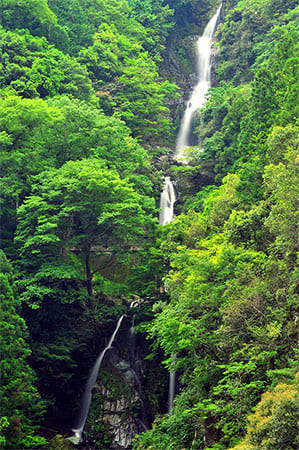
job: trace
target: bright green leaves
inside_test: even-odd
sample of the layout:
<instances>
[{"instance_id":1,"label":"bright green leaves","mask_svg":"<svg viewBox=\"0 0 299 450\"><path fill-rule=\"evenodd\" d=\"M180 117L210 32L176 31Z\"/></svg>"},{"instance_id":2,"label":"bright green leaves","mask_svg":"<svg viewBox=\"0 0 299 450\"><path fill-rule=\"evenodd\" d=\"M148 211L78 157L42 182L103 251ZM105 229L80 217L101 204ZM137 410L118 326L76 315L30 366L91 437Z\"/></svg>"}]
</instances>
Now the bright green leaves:
<instances>
[{"instance_id":1,"label":"bright green leaves","mask_svg":"<svg viewBox=\"0 0 299 450\"><path fill-rule=\"evenodd\" d=\"M245 246L246 248L250 247L259 250L264 249L267 244L270 244L271 238L269 231L265 225L265 219L268 214L268 209L265 202L261 202L258 206L254 207L248 211L241 210L239 211L234 210L230 215L228 220L225 225L225 228L229 241L235 244Z\"/></svg>"},{"instance_id":2,"label":"bright green leaves","mask_svg":"<svg viewBox=\"0 0 299 450\"><path fill-rule=\"evenodd\" d=\"M1 128L6 133L10 135L15 147L18 145L24 145L30 138L29 132L46 122L49 126L59 119L59 109L49 107L46 103L41 100L33 100L23 99L16 96L12 96L1 100L1 123L0 121Z\"/></svg>"},{"instance_id":3,"label":"bright green leaves","mask_svg":"<svg viewBox=\"0 0 299 450\"><path fill-rule=\"evenodd\" d=\"M289 9L294 11L297 3L293 0L283 2L283 5L278 2L271 0L264 1L254 0L241 2L227 15L225 24L220 27L219 33L221 52L221 63L218 67L218 73L220 78L227 81L232 80L236 83L248 82L251 78L253 73L252 69L258 57L261 62L271 54L276 40L280 38L288 27L288 22L295 22L296 18L290 14L285 14Z\"/></svg>"},{"instance_id":4,"label":"bright green leaves","mask_svg":"<svg viewBox=\"0 0 299 450\"><path fill-rule=\"evenodd\" d=\"M108 112L114 110L116 116L124 120L135 136L140 137L145 143L164 140L168 138L171 132L169 117L169 111L165 104L166 100L176 93L176 86L168 81L160 82L157 66L150 56L136 39L119 33L114 25L102 24L94 37L94 45L80 52L79 58L88 68L102 106ZM110 83L103 88L105 81Z\"/></svg>"},{"instance_id":5,"label":"bright green leaves","mask_svg":"<svg viewBox=\"0 0 299 450\"><path fill-rule=\"evenodd\" d=\"M251 2L240 2L227 16L224 24L219 31L220 43L219 41L220 52L218 58L218 77L221 87L213 88L203 113L203 122L198 129L202 144L203 151L199 158L200 172L203 177L208 175L207 183L211 183L211 179L219 183L227 172L239 170L243 198L249 205L262 198L263 192L261 188L263 168L265 164L266 142L273 126L285 126L289 123L295 123L298 112L297 108L298 84L296 73L298 73L298 40L297 9L291 10L277 21L269 10L287 12L288 8L294 7L294 2L287 2L281 9L279 4L268 1L253 1Z\"/></svg>"},{"instance_id":6,"label":"bright green leaves","mask_svg":"<svg viewBox=\"0 0 299 450\"><path fill-rule=\"evenodd\" d=\"M289 384L280 383L274 389L263 394L261 399L256 408L255 413L249 416L249 422L247 434L245 440L235 447L236 450L279 450L283 448L289 450L296 449L299 443L298 438L297 420L299 411L298 394L298 373L296 379L293 383Z\"/></svg>"},{"instance_id":7,"label":"bright green leaves","mask_svg":"<svg viewBox=\"0 0 299 450\"><path fill-rule=\"evenodd\" d=\"M271 369L289 367L288 355L293 355L295 343L296 271L295 266L298 241L297 217L298 179L296 159L297 131L294 126L274 128L266 142L269 158L279 164L265 167L256 156L236 174L230 174L223 179L223 183L219 188L211 187L200 194L195 204L201 212L188 211L183 215L178 216L166 229L162 249L170 253L171 269L164 282L170 297L169 302L157 304L156 317L148 328L150 334L162 348L167 358L165 363L170 370L172 355L176 353L176 369L182 372L181 380L182 392L176 398L173 414L179 423L186 414L194 420L202 420L205 434L214 442L215 436L220 447L226 448L238 442L243 432L248 412L257 402L261 393L269 383ZM256 178L249 189L261 189L261 178L264 171L265 199L250 208L244 190L245 183L250 187L250 180ZM162 443L169 418L165 418L157 426L152 438L160 436ZM187 407L183 400L188 397L192 399ZM186 444L183 440L176 448ZM252 172L245 172L250 167Z\"/></svg>"},{"instance_id":8,"label":"bright green leaves","mask_svg":"<svg viewBox=\"0 0 299 450\"><path fill-rule=\"evenodd\" d=\"M104 23L99 28L94 37L93 46L82 50L79 54L79 60L87 66L91 78L95 84L103 84L103 82L112 81L114 78L122 73L123 65L130 58L136 57L141 52L141 45L133 39L118 33L115 26Z\"/></svg>"},{"instance_id":9,"label":"bright green leaves","mask_svg":"<svg viewBox=\"0 0 299 450\"><path fill-rule=\"evenodd\" d=\"M116 171L107 168L104 162L91 158L85 160L68 162L58 170L54 169L42 173L34 190L36 194L29 196L18 210L18 227L16 241L20 244L23 257L22 264L26 267L32 266L31 256L35 257L35 265L39 275L35 275L40 281L42 277L39 267L45 272L45 264L54 264L53 270L48 272L49 279L55 279L59 285L62 278L67 279L75 274L65 273L68 266L62 265L61 271L64 275L57 276L57 261L64 264L69 262L73 252L83 259L87 279L88 293L91 293L92 270L90 264L91 251L105 252L109 247L112 252L120 253L128 251L128 245L136 241L137 236L144 237L147 229L153 225L154 221L151 215L154 207L154 201L143 201L141 195L136 192L128 181L120 178ZM76 275L75 279L81 278ZM146 209L142 208L144 204Z\"/></svg>"},{"instance_id":10,"label":"bright green leaves","mask_svg":"<svg viewBox=\"0 0 299 450\"><path fill-rule=\"evenodd\" d=\"M33 385L35 381L35 374L26 361L31 353L30 349L26 341L28 337L27 328L24 319L19 316L20 303L14 296L11 284L12 275L10 266L3 252L1 250L1 269L0 278L1 294L0 323L1 347L1 397L0 440L2 448L34 448L46 443L45 439L35 435L37 421L40 420L44 412L44 405L36 389Z\"/></svg>"},{"instance_id":11,"label":"bright green leaves","mask_svg":"<svg viewBox=\"0 0 299 450\"><path fill-rule=\"evenodd\" d=\"M149 51L151 55L160 60L160 56L159 53L164 49L163 45L165 44L166 38L171 31L174 25L173 16L173 10L168 7L170 6L161 0L127 0L132 10L132 15L145 27L147 34L143 45L145 49Z\"/></svg>"},{"instance_id":12,"label":"bright green leaves","mask_svg":"<svg viewBox=\"0 0 299 450\"><path fill-rule=\"evenodd\" d=\"M31 36L28 32L11 32L0 29L1 46L0 57L0 64L2 74L0 78L0 89L4 92L21 95L28 98L53 96L59 94L65 94L88 101L92 98L93 93L90 81L88 77L86 68L78 63L76 60L71 58L47 43L46 39Z\"/></svg>"},{"instance_id":13,"label":"bright green leaves","mask_svg":"<svg viewBox=\"0 0 299 450\"><path fill-rule=\"evenodd\" d=\"M114 112L127 123L134 135L147 143L151 141L156 144L158 140L166 142L172 134L169 110L166 104L170 97L176 94L176 86L169 82L159 80L158 68L150 54L142 45L144 40L146 48L153 46L144 27L130 16L130 9L127 2L110 2L99 0L91 4L81 1L77 6L89 17L92 24L89 33L94 32L93 45L87 48L81 48L79 59L82 64L48 44L45 38L32 37L27 31L15 32L0 30L1 36L0 68L4 68L0 81L0 88L4 92L8 92L30 98L39 96L43 98L64 94L87 101L95 101L92 87L87 72L89 73L103 109L110 115ZM163 17L170 11L168 7L156 5ZM63 13L56 4L59 14L71 27L71 33L75 30ZM70 7L70 15L76 7L73 3ZM54 35L60 30L54 27ZM86 37L88 46L90 38ZM81 35L87 34L85 29ZM106 82L111 84L103 87Z\"/></svg>"},{"instance_id":14,"label":"bright green leaves","mask_svg":"<svg viewBox=\"0 0 299 450\"><path fill-rule=\"evenodd\" d=\"M148 153L131 137L128 128L118 119L105 116L102 112L78 100L72 100L66 97L52 99L47 102L40 99L24 99L14 96L0 100L0 134L2 153L2 190L6 203L2 211L8 221L12 220L16 209L30 192L33 176L48 168L59 167L69 160L75 160L87 157L94 156L106 161L109 167L116 169L121 177L131 177L130 181L134 183L139 191L151 196L152 188L152 182L146 177L151 175Z\"/></svg>"},{"instance_id":15,"label":"bright green leaves","mask_svg":"<svg viewBox=\"0 0 299 450\"><path fill-rule=\"evenodd\" d=\"M30 100L21 98L16 96L12 96L0 100L0 127L2 138L1 148L2 152L2 191L5 196L14 198L18 205L18 199L28 192L30 188L29 176L39 173L46 166L51 163L51 159L45 153L41 147L35 136L41 126L49 128L62 118L61 111L39 99Z\"/></svg>"},{"instance_id":16,"label":"bright green leaves","mask_svg":"<svg viewBox=\"0 0 299 450\"><path fill-rule=\"evenodd\" d=\"M176 366L178 370L183 369L182 382L187 386L184 391L176 400L177 406L173 411L179 421L181 412L180 407L181 397L192 394L193 404L199 401L198 408L192 412L194 420L197 415L209 419L207 427L212 427L214 434L220 429L223 436L222 441L224 445L232 445L242 433L249 407L257 403L260 394L267 384L266 371L277 364L286 364L285 355L286 346L291 351L293 340L294 321L288 315L288 304L295 304L292 292L287 293L290 280L284 274L287 265L273 266L274 262L270 263L265 253L234 246L228 242L226 232L222 234L215 234L209 239L199 238L191 243L191 249L177 244L171 258L171 270L165 282L170 299L169 303L157 305L156 317L149 328L150 334L163 349L167 357L166 364L171 367L171 356L176 352ZM180 235L184 232L178 220L180 231L177 235L171 229L176 223L170 224L170 238L182 240ZM245 222L245 213L236 211L231 214L230 223L234 223L234 216ZM262 210L255 225L258 230L265 219L266 211ZM258 212L252 211L248 216L251 221L245 226L254 227L254 215ZM209 200L212 207L218 198L211 193ZM193 221L187 222L189 227L194 226L194 212ZM206 212L208 218L212 210L211 206ZM277 275L273 284L273 270ZM256 238L253 230L252 241L255 242ZM248 247L249 243L244 239Z\"/></svg>"},{"instance_id":17,"label":"bright green leaves","mask_svg":"<svg viewBox=\"0 0 299 450\"><path fill-rule=\"evenodd\" d=\"M1 116L2 165L3 173L2 185L5 203L2 213L7 226L3 236L9 241L15 229L16 223L15 213L18 208L18 229L16 241L23 248L20 260L22 270L31 271L31 276L24 275L17 285L24 301L34 307L40 305L44 298L57 297L63 302L72 302L78 295L82 297L81 287L86 287L86 270L89 270L88 280L90 293L93 274L98 268L91 268L84 260L83 254L89 258L90 247L99 239L103 250L109 246L117 247L117 255L126 265L131 256L127 249L132 243L139 245L153 224L152 216L155 207L152 192L151 171L148 154L130 135L129 129L118 119L106 116L100 111L79 100L72 100L66 97L52 99L47 102L39 99L24 99L15 96L4 99L0 102ZM70 162L64 165L69 160L77 161L78 165ZM33 178L43 171L42 177ZM77 269L69 270L74 263ZM84 157L92 159L79 162ZM68 252L67 248L72 248L74 252ZM61 168L58 172L54 167Z\"/></svg>"},{"instance_id":18,"label":"bright green leaves","mask_svg":"<svg viewBox=\"0 0 299 450\"><path fill-rule=\"evenodd\" d=\"M293 147L284 158L288 161L286 164L280 163L276 166L272 165L267 166L265 170L265 182L271 208L269 216L266 220L266 224L269 228L276 238L275 245L278 251L280 251L285 258L290 260L292 265L295 263L296 257L298 250L298 240L299 232L298 228L299 218L298 208L299 190L298 186L299 182L298 165L296 159L297 153L297 149Z\"/></svg>"},{"instance_id":19,"label":"bright green leaves","mask_svg":"<svg viewBox=\"0 0 299 450\"><path fill-rule=\"evenodd\" d=\"M114 96L116 103L116 115L124 120L133 131L134 135L140 138L146 143L151 142L155 144L164 140L164 143L169 138L171 131L169 116L169 111L165 104L165 100L175 94L176 90L176 86L168 81L162 82L158 81L158 74L155 65L147 59L147 55L141 55L138 59L128 61L128 66L124 68L123 75L118 79L122 87L120 93L116 92Z\"/></svg>"},{"instance_id":20,"label":"bright green leaves","mask_svg":"<svg viewBox=\"0 0 299 450\"><path fill-rule=\"evenodd\" d=\"M49 7L47 0L2 0L1 8L0 23L4 27L13 29L29 27L34 31L35 28L44 24L50 27L58 22L55 15Z\"/></svg>"},{"instance_id":21,"label":"bright green leaves","mask_svg":"<svg viewBox=\"0 0 299 450\"><path fill-rule=\"evenodd\" d=\"M48 104L61 110L64 119L58 122L52 127L40 127L37 137L47 149L48 154L55 155L56 166L60 166L69 160L81 159L83 157L95 156L109 162L109 166L115 169L123 176L127 176L148 166L149 155L130 135L130 130L118 119L105 116L102 112L82 102L63 97L49 100Z\"/></svg>"}]
</instances>

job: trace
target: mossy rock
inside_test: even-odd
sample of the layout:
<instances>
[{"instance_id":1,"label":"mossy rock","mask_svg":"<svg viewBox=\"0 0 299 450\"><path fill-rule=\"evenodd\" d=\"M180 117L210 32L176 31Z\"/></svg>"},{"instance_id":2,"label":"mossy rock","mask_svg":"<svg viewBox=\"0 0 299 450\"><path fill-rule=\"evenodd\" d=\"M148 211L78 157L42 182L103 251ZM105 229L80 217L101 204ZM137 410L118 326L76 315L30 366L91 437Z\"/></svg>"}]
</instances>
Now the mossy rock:
<instances>
[{"instance_id":1,"label":"mossy rock","mask_svg":"<svg viewBox=\"0 0 299 450\"><path fill-rule=\"evenodd\" d=\"M69 440L63 438L63 436L59 434L56 434L49 442L49 446L46 448L49 450L68 450L75 449L75 448L71 443Z\"/></svg>"}]
</instances>

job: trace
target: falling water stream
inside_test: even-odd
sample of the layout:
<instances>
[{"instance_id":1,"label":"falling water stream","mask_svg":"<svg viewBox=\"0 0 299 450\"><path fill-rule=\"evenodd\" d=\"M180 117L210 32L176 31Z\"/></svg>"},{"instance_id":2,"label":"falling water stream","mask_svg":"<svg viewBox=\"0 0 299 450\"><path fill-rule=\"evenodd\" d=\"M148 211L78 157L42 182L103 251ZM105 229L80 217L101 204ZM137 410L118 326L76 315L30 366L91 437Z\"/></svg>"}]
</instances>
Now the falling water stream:
<instances>
[{"instance_id":1,"label":"falling water stream","mask_svg":"<svg viewBox=\"0 0 299 450\"><path fill-rule=\"evenodd\" d=\"M197 82L189 98L182 120L176 144L176 149L174 155L175 159L183 163L188 163L188 158L185 152L190 146L189 140L192 129L192 124L195 113L203 107L208 90L211 86L211 55L213 38L219 18L222 6L222 3L218 8L215 14L208 23L202 35L197 42ZM161 225L165 225L171 222L174 216L174 205L177 198L173 184L169 177L165 177L163 192L161 193L159 223ZM168 410L171 411L175 395L176 375L175 370L171 369L169 377ZM173 355L173 360L176 358Z\"/></svg>"},{"instance_id":2,"label":"falling water stream","mask_svg":"<svg viewBox=\"0 0 299 450\"><path fill-rule=\"evenodd\" d=\"M202 108L205 102L205 98L209 88L211 87L211 56L212 42L222 6L220 5L215 14L208 23L202 35L197 42L197 69L198 79L189 99L183 116L176 144L176 150L174 156L176 160L180 159L183 161L187 162L186 157L184 159L184 152L189 146L189 139L192 127L192 123L195 112Z\"/></svg>"},{"instance_id":3,"label":"falling water stream","mask_svg":"<svg viewBox=\"0 0 299 450\"><path fill-rule=\"evenodd\" d=\"M173 220L174 210L174 204L176 200L176 195L175 190L173 184L170 179L170 177L165 177L163 190L161 194L160 201L160 207L159 224L164 225L168 224Z\"/></svg>"},{"instance_id":4,"label":"falling water stream","mask_svg":"<svg viewBox=\"0 0 299 450\"><path fill-rule=\"evenodd\" d=\"M170 413L173 407L173 405L175 394L176 377L176 373L173 368L173 370L170 371L169 378L169 382L168 401L168 412Z\"/></svg>"},{"instance_id":5,"label":"falling water stream","mask_svg":"<svg viewBox=\"0 0 299 450\"><path fill-rule=\"evenodd\" d=\"M117 323L116 327L108 343L108 344L100 354L95 363L92 369L86 384L81 400L78 418L76 427L73 430L74 436L71 438L69 438L73 443L78 444L82 439L82 435L86 420L88 415L89 409L90 404L92 396L92 389L93 389L97 379L98 373L105 355L108 350L112 348L112 345L114 341L123 319L126 315L122 315L119 319Z\"/></svg>"}]
</instances>

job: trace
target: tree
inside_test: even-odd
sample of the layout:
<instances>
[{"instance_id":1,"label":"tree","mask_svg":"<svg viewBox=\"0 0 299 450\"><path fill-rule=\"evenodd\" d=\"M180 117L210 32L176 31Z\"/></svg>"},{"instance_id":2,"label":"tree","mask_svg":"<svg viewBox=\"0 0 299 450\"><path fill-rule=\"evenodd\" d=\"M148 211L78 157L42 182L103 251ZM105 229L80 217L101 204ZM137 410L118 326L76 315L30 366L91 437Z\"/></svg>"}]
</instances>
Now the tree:
<instances>
[{"instance_id":1,"label":"tree","mask_svg":"<svg viewBox=\"0 0 299 450\"><path fill-rule=\"evenodd\" d=\"M64 290L71 289L71 284L80 281L82 276L71 262L72 256L77 254L83 265L85 274L83 281L89 295L92 295L92 279L97 270L91 263L92 252L110 252L127 255L131 244L145 237L147 228L152 225L153 200L135 192L132 185L125 179L121 180L116 171L107 168L106 163L94 158L85 160L68 162L58 170L51 170L44 172L37 178L33 193L18 210L18 227L16 239L21 247L22 259L21 264L28 271L35 272L34 277L23 283L23 298L30 302L39 302L44 296L51 295L53 288L58 295L65 296ZM35 292L32 286L35 281L41 283ZM41 284L46 280L46 285Z\"/></svg>"},{"instance_id":2,"label":"tree","mask_svg":"<svg viewBox=\"0 0 299 450\"><path fill-rule=\"evenodd\" d=\"M114 25L102 24L94 37L94 45L81 51L79 55L79 60L87 66L103 107L107 112L112 111L116 117L123 119L132 131L134 137L138 137L145 143L151 142L155 143L157 139L166 141L171 133L171 124L169 116L169 109L166 105L167 100L176 93L176 86L168 81L160 81L157 65L136 39L119 33Z\"/></svg>"},{"instance_id":3,"label":"tree","mask_svg":"<svg viewBox=\"0 0 299 450\"><path fill-rule=\"evenodd\" d=\"M148 179L141 176L145 171L148 175L151 171L149 164L150 155L131 135L130 131L124 122L115 117L106 116L103 112L78 100L63 97L48 100L48 105L60 109L64 119L56 122L52 127L42 126L37 130L35 139L43 145L47 154L54 158L56 167L59 167L69 160L75 160L95 156L107 162L108 166L117 171L121 177L130 177L131 182L136 182L142 192L150 194L151 186ZM138 183L138 175L143 180Z\"/></svg>"},{"instance_id":4,"label":"tree","mask_svg":"<svg viewBox=\"0 0 299 450\"><path fill-rule=\"evenodd\" d=\"M297 149L293 148L285 155L285 159L289 162L286 164L280 163L277 165L272 165L266 166L265 171L264 179L267 190L271 210L269 215L265 222L275 237L275 247L289 262L291 268L295 267L299 245L298 238L298 200L299 196L298 183L299 179L298 174L298 165L296 159L297 153Z\"/></svg>"},{"instance_id":5,"label":"tree","mask_svg":"<svg viewBox=\"0 0 299 450\"><path fill-rule=\"evenodd\" d=\"M280 383L272 390L268 391L262 395L262 399L257 406L254 414L250 415L246 438L238 445L233 449L238 450L279 450L283 449L288 450L296 449L299 444L297 422L299 411L298 386L298 373L295 382L291 384Z\"/></svg>"},{"instance_id":6,"label":"tree","mask_svg":"<svg viewBox=\"0 0 299 450\"><path fill-rule=\"evenodd\" d=\"M122 89L118 89L117 85L111 90L116 103L116 116L122 118L132 130L134 136L141 138L143 142L151 142L156 143L157 139L167 141L171 133L171 123L169 117L169 109L165 104L166 100L175 94L176 90L176 86L168 81L160 82L155 64L149 59L147 54L141 54L137 59L128 59L122 73L118 80Z\"/></svg>"},{"instance_id":7,"label":"tree","mask_svg":"<svg viewBox=\"0 0 299 450\"><path fill-rule=\"evenodd\" d=\"M10 245L10 241L15 230L16 222L16 210L23 200L25 196L29 194L31 187L31 176L37 174L46 168L55 165L51 154L50 156L41 144L35 137L35 135L39 129L44 127L48 129L57 121L60 121L62 117L61 112L58 108L52 107L40 99L25 99L15 96L8 96L5 98L0 99L0 129L1 161L1 177L2 205L1 212L3 223L3 241L6 245Z\"/></svg>"},{"instance_id":8,"label":"tree","mask_svg":"<svg viewBox=\"0 0 299 450\"><path fill-rule=\"evenodd\" d=\"M83 48L90 46L94 35L102 24L107 24L115 26L119 33L125 34L127 36L135 36L140 42L145 39L150 40L150 35L147 39L147 31L138 21L134 19L132 12L127 0L69 0L67 4L63 4L58 0L51 0L51 8L55 13L59 23L67 31L69 38L67 47L72 55L77 54ZM56 37L53 36L58 47L60 44Z\"/></svg>"},{"instance_id":9,"label":"tree","mask_svg":"<svg viewBox=\"0 0 299 450\"><path fill-rule=\"evenodd\" d=\"M27 344L28 332L24 319L19 315L20 309L20 302L14 295L12 287L12 268L1 249L0 257L1 261L0 283L1 289L0 329L1 339L1 407L0 430L0 442L1 448L13 449L20 448L35 448L47 442L36 434L38 425L44 413L44 404L40 397L38 392L34 385L36 381L36 375L26 361L32 352Z\"/></svg>"},{"instance_id":10,"label":"tree","mask_svg":"<svg viewBox=\"0 0 299 450\"><path fill-rule=\"evenodd\" d=\"M102 23L93 37L93 45L86 49L82 49L79 54L79 60L87 66L90 76L96 86L101 86L104 82L111 81L117 76L121 75L124 66L129 58L136 58L142 50L141 44L131 37L119 33L114 24L110 24Z\"/></svg>"},{"instance_id":11,"label":"tree","mask_svg":"<svg viewBox=\"0 0 299 450\"><path fill-rule=\"evenodd\" d=\"M76 59L64 54L48 43L45 38L34 37L26 31L13 32L0 29L1 48L0 53L0 66L2 70L0 81L0 88L2 92L9 92L12 94L17 94L27 98L56 96L58 94L67 94L74 97L88 102L93 99L93 93L91 83L88 77L86 68L78 63Z\"/></svg>"},{"instance_id":12,"label":"tree","mask_svg":"<svg viewBox=\"0 0 299 450\"><path fill-rule=\"evenodd\" d=\"M143 47L148 50L151 56L160 60L160 55L164 48L165 42L175 23L172 19L174 11L166 4L161 0L127 0L132 10L131 14L136 20L144 26L147 32L147 36L144 40Z\"/></svg>"},{"instance_id":13,"label":"tree","mask_svg":"<svg viewBox=\"0 0 299 450\"><path fill-rule=\"evenodd\" d=\"M10 29L21 28L29 28L33 31L45 24L49 27L57 23L57 19L55 15L49 7L47 0L2 0L0 19L0 24L6 28Z\"/></svg>"}]
</instances>

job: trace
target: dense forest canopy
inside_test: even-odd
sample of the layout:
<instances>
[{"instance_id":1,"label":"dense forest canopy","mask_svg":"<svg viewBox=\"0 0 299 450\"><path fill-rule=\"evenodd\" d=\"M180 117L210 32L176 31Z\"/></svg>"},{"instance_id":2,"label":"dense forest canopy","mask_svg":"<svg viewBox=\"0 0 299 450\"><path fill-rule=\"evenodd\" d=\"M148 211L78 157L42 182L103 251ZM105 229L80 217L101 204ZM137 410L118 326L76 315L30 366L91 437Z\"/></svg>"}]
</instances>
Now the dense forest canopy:
<instances>
[{"instance_id":1,"label":"dense forest canopy","mask_svg":"<svg viewBox=\"0 0 299 450\"><path fill-rule=\"evenodd\" d=\"M299 186L298 173L298 8L296 0L224 0L213 49L213 82L202 111L194 119L193 137L198 144L190 150L188 166L172 159L182 113L194 79L195 40L220 4L215 0L0 0L0 101L1 199L1 391L0 448L17 450L38 448L55 450L73 448L71 442L61 437L69 435L88 373L101 348L105 347L120 316L133 317L142 359L141 404L130 413L137 419L144 404L148 410L146 430L135 436L129 448L160 450L202 449L291 450L299 447L296 425L298 410L297 339ZM111 430L100 423L99 413L103 400L97 392L86 427L87 448L112 450ZM174 221L163 227L158 225L159 199L165 174L171 176L179 193ZM168 372L176 372L176 397L171 412L166 411ZM115 384L110 391L127 394L128 390ZM132 314L128 306L137 299L137 306ZM102 380L109 380L109 373L103 370Z\"/></svg>"}]
</instances>

